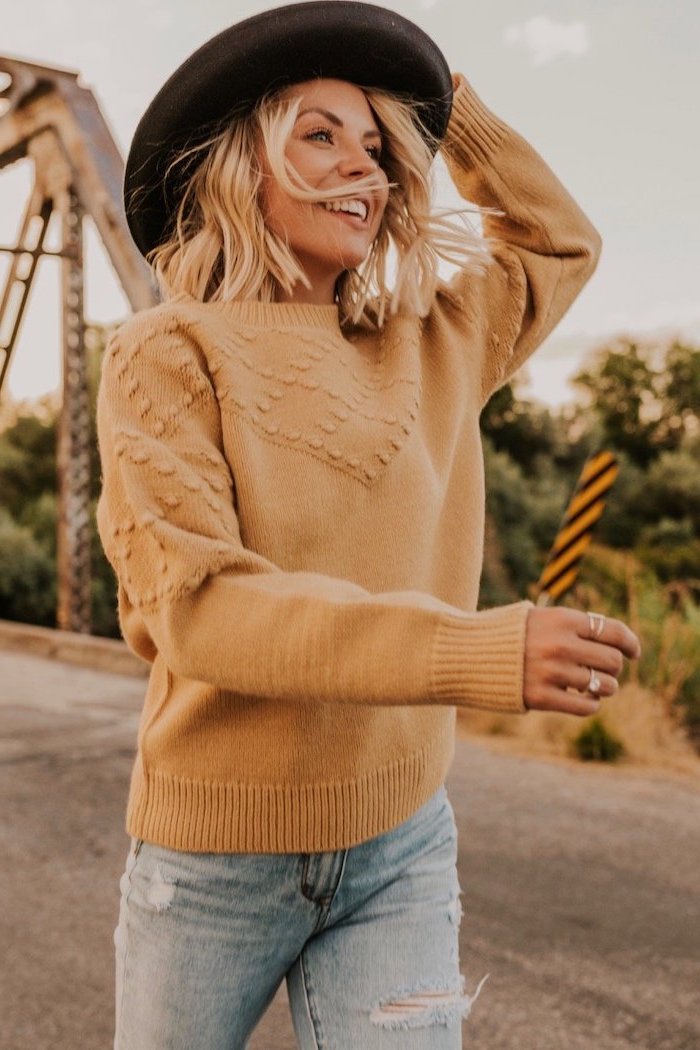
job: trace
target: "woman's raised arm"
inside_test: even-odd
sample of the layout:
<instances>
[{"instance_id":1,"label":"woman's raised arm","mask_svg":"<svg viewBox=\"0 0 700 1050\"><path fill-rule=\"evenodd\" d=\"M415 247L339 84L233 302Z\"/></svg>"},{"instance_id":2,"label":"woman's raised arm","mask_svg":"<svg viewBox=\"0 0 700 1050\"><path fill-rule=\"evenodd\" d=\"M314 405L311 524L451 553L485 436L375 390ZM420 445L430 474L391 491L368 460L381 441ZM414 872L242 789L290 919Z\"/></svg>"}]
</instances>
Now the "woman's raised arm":
<instances>
[{"instance_id":1,"label":"woman's raised arm","mask_svg":"<svg viewBox=\"0 0 700 1050\"><path fill-rule=\"evenodd\" d=\"M461 73L453 74L455 92L452 113L441 151L456 187L464 198L481 206L501 209L504 216L484 215L483 234L490 239L494 261L483 278L467 272L455 274L449 290L464 301L466 316L480 327L483 348L481 404L514 373L563 317L595 270L601 250L601 236L537 151L519 134L487 108Z\"/></svg>"}]
</instances>

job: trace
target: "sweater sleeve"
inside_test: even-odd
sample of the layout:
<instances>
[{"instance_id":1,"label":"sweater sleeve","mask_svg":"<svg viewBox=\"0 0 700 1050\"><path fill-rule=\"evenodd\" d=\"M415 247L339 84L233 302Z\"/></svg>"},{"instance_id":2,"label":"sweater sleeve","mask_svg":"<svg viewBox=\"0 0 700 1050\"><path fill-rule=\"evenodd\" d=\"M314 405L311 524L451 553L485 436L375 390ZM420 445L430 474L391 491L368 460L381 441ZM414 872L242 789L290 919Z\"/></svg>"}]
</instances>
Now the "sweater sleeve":
<instances>
[{"instance_id":1,"label":"sweater sleeve","mask_svg":"<svg viewBox=\"0 0 700 1050\"><path fill-rule=\"evenodd\" d=\"M150 662L159 652L173 673L239 694L290 701L314 700L359 704L451 704L523 712L523 666L526 619L531 603L526 601L483 612L467 613L423 591L372 593L351 581L308 571L287 571L243 545L235 507L235 485L223 449L221 413L204 354L188 329L163 304L129 318L109 339L103 359L97 401L98 440L103 484L97 506L97 526L104 551L117 576L119 621L127 645Z\"/></svg>"},{"instance_id":2,"label":"sweater sleeve","mask_svg":"<svg viewBox=\"0 0 700 1050\"><path fill-rule=\"evenodd\" d=\"M477 205L500 210L504 215L484 214L483 235L488 239L493 259L484 277L475 277L472 270L458 272L449 285L450 297L465 306L464 321L480 315L485 348L482 370L482 406L496 388L506 382L557 325L596 269L602 242L598 232L533 146L486 107L461 73L456 73L453 107L442 150L448 170L461 196ZM480 300L475 308L473 296Z\"/></svg>"}]
</instances>

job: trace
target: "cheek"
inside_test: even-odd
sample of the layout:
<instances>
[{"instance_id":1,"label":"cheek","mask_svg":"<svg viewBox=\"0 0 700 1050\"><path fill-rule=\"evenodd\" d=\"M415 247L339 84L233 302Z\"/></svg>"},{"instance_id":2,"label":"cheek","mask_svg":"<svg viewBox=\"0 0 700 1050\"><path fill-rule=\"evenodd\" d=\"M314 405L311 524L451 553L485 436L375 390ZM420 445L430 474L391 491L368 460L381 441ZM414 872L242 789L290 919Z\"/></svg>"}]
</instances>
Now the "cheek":
<instances>
[{"instance_id":1,"label":"cheek","mask_svg":"<svg viewBox=\"0 0 700 1050\"><path fill-rule=\"evenodd\" d=\"M293 142L288 145L285 154L286 158L303 179L312 185L316 185L327 175L330 165L328 157L324 155L321 150L310 150L299 146Z\"/></svg>"},{"instance_id":2,"label":"cheek","mask_svg":"<svg viewBox=\"0 0 700 1050\"><path fill-rule=\"evenodd\" d=\"M268 228L279 235L284 236L288 231L289 226L294 224L296 217L296 203L272 178L264 187L261 192L260 205L264 221Z\"/></svg>"}]
</instances>

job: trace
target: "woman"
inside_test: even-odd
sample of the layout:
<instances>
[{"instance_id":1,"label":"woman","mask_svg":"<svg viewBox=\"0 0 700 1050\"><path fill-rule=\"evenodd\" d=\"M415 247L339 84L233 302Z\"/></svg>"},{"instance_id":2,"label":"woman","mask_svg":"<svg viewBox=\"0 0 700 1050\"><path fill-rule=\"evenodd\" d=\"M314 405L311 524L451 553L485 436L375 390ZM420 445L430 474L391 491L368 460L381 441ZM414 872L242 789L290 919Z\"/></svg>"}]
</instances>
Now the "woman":
<instances>
[{"instance_id":1,"label":"woman","mask_svg":"<svg viewBox=\"0 0 700 1050\"><path fill-rule=\"evenodd\" d=\"M131 838L117 931L117 1049L241 1048L286 976L296 1034L302 1048L453 1048L461 1046L461 1020L471 1008L458 962L459 894L455 822L443 783L453 754L456 705L519 713L535 708L589 715L615 690L624 658L639 655L639 641L621 622L569 609L540 609L525 601L477 614L484 508L478 412L553 328L594 271L600 247L599 235L538 154L481 102L462 74L451 75L437 46L409 21L374 5L323 0L272 10L224 31L189 57L162 88L139 123L127 164L124 196L130 229L159 282L164 301L123 323L106 349L97 404L103 483L97 514L101 540L118 577L120 627L130 647L152 663L126 815ZM430 164L439 147L461 194L481 207L485 237L430 213ZM460 265L448 284L437 276L440 257ZM385 275L393 251L396 273L392 290Z\"/></svg>"}]
</instances>

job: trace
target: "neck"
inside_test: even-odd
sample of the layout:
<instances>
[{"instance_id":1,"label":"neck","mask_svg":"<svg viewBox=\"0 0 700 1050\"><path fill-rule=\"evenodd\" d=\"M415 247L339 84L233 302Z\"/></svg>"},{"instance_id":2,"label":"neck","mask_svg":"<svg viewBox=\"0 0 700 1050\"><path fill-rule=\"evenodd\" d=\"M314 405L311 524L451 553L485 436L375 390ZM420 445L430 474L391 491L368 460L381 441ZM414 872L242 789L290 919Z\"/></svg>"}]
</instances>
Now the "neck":
<instances>
[{"instance_id":1,"label":"neck","mask_svg":"<svg viewBox=\"0 0 700 1050\"><path fill-rule=\"evenodd\" d=\"M315 279L309 273L310 287L307 287L298 280L293 287L290 295L283 288L278 287L276 299L281 302L301 303L312 305L333 305L335 301L335 291L338 275L332 275L324 274Z\"/></svg>"}]
</instances>

